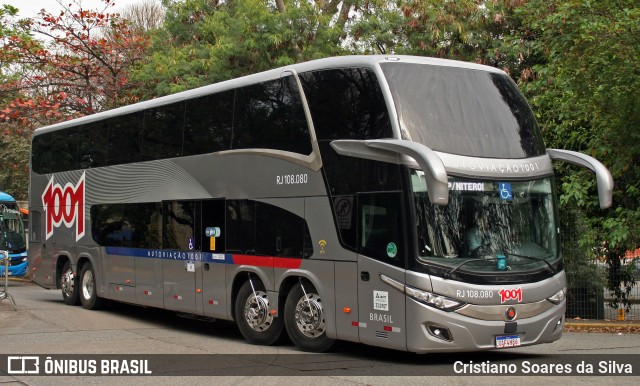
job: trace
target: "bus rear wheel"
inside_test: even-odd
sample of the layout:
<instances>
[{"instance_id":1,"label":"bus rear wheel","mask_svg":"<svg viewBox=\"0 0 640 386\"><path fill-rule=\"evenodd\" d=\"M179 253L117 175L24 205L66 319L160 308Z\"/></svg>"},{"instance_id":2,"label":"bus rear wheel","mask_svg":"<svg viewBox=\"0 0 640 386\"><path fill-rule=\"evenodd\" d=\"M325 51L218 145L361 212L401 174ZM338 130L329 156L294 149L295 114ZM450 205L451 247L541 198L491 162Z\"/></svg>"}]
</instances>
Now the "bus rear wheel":
<instances>
[{"instance_id":1,"label":"bus rear wheel","mask_svg":"<svg viewBox=\"0 0 640 386\"><path fill-rule=\"evenodd\" d=\"M302 282L295 285L288 295L285 305L285 323L287 332L290 338L297 347L304 351L317 352L324 352L330 349L336 341L326 336L326 316L323 309L322 300L313 285L307 282Z\"/></svg>"},{"instance_id":2,"label":"bus rear wheel","mask_svg":"<svg viewBox=\"0 0 640 386\"><path fill-rule=\"evenodd\" d=\"M70 261L66 261L63 266L62 270L62 274L60 280L60 285L63 297L65 304L70 305L74 305L78 304L78 281L72 269Z\"/></svg>"},{"instance_id":3,"label":"bus rear wheel","mask_svg":"<svg viewBox=\"0 0 640 386\"><path fill-rule=\"evenodd\" d=\"M274 345L281 337L284 330L284 325L282 318L274 317L271 312L266 291L263 284L259 281L255 280L249 280L243 284L237 294L235 306L235 314L236 322L240 331L243 336L249 343L263 345Z\"/></svg>"},{"instance_id":4,"label":"bus rear wheel","mask_svg":"<svg viewBox=\"0 0 640 386\"><path fill-rule=\"evenodd\" d=\"M90 310L100 309L103 303L103 299L97 296L97 287L95 273L92 267L91 263L85 263L82 268L80 278L80 290L79 292L80 302L83 308Z\"/></svg>"}]
</instances>

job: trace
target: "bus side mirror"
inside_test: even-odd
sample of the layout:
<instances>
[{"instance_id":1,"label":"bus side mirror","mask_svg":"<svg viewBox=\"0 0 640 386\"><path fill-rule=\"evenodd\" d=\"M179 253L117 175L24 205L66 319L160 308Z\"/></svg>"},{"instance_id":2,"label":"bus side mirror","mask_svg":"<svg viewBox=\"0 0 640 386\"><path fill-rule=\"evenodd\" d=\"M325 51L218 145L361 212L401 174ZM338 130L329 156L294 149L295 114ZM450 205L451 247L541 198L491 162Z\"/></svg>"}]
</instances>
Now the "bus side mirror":
<instances>
[{"instance_id":1,"label":"bus side mirror","mask_svg":"<svg viewBox=\"0 0 640 386\"><path fill-rule=\"evenodd\" d=\"M331 145L338 154L360 158L397 163L399 162L398 155L403 155L412 158L425 173L426 180L429 199L432 204L444 206L448 204L449 191L448 188L448 178L444 164L440 157L431 149L421 144L412 141L393 139L378 139L374 140L335 140L331 142Z\"/></svg>"},{"instance_id":2,"label":"bus side mirror","mask_svg":"<svg viewBox=\"0 0 640 386\"><path fill-rule=\"evenodd\" d=\"M613 179L608 169L600 162L594 158L585 154L573 151L558 149L547 149L548 154L552 160L559 160L564 161L590 169L596 174L596 179L598 191L599 201L601 209L605 209L611 207L612 203L612 193L614 184Z\"/></svg>"}]
</instances>

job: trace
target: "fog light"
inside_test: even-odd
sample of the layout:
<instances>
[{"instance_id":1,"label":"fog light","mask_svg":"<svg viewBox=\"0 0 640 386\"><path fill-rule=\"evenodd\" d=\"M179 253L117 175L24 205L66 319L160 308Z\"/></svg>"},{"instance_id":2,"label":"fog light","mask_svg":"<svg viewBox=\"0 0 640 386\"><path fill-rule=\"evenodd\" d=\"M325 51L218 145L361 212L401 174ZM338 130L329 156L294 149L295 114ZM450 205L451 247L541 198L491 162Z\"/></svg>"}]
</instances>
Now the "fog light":
<instances>
[{"instance_id":1,"label":"fog light","mask_svg":"<svg viewBox=\"0 0 640 386\"><path fill-rule=\"evenodd\" d=\"M560 318L557 322L554 330L556 330L562 327L562 320L564 319Z\"/></svg>"},{"instance_id":2,"label":"fog light","mask_svg":"<svg viewBox=\"0 0 640 386\"><path fill-rule=\"evenodd\" d=\"M445 341L453 341L451 333L448 329L441 326L433 325L429 324L431 325L427 325L427 330L432 336Z\"/></svg>"}]
</instances>

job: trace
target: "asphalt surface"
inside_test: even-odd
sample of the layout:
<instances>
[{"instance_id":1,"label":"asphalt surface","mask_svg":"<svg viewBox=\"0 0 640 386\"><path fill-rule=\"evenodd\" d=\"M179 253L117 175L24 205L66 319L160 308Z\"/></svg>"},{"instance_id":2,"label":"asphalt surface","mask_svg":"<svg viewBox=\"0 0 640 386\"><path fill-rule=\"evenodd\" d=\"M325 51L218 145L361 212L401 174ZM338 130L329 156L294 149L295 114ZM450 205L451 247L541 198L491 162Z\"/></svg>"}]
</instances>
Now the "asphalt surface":
<instances>
[{"instance_id":1,"label":"asphalt surface","mask_svg":"<svg viewBox=\"0 0 640 386\"><path fill-rule=\"evenodd\" d=\"M539 384L551 379L568 384L640 384L640 335L623 332L603 333L566 332L559 341L549 344L478 353L416 355L350 343L340 343L330 354L312 354L299 352L290 342L268 347L251 345L245 342L233 323L222 321L214 322L181 318L171 312L116 303L104 310L92 311L64 305L60 291L46 290L27 282L12 280L7 291L16 301L16 311L8 299L0 300L0 370L0 385L107 384L210 384L287 385L292 384L380 385L445 383L450 384ZM133 377L85 375L76 368L75 375L47 375L41 376L7 373L9 357L39 357L41 370L47 357L60 364L97 362L115 359L117 363L144 360L153 374ZM488 365L499 364L518 371L492 374ZM580 364L594 367L595 376L578 372ZM524 371L528 371L528 376L518 376ZM625 374L631 368L632 376Z\"/></svg>"}]
</instances>

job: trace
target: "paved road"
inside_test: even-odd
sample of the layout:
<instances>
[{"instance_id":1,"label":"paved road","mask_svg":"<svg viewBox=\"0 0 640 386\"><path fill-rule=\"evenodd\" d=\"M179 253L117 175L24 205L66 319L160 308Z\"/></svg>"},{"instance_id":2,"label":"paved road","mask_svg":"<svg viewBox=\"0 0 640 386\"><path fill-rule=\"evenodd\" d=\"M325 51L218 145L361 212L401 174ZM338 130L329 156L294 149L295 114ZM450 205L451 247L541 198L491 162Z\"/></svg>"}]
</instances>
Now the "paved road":
<instances>
[{"instance_id":1,"label":"paved road","mask_svg":"<svg viewBox=\"0 0 640 386\"><path fill-rule=\"evenodd\" d=\"M186 381L193 384L211 384L212 378L206 374L215 374L215 384L246 384L277 385L300 384L375 385L418 384L442 382L460 384L492 384L501 383L540 384L542 378L548 382L549 377L533 376L519 377L508 374L484 376L452 376L454 363L459 360L457 369L462 370L464 365L499 364L540 372L545 370L537 366L570 366L571 376L553 378L566 383L607 384L640 384L640 377L592 377L576 375L580 360L594 365L597 374L599 362L604 361L605 367L630 364L635 374L640 374L640 334L620 334L565 333L562 339L551 344L499 351L469 354L448 354L416 355L348 343L341 344L329 355L301 353L288 342L272 347L248 345L232 323L222 321L210 322L181 318L170 312L119 304L102 311L88 311L78 307L65 306L59 291L48 291L28 283L10 282L9 290L18 305L15 312L8 300L0 301L0 357L4 362L8 355L51 355L55 358L130 358L150 358L154 376L130 377L36 376L0 374L0 384L52 385L57 384L123 384L181 384L185 382L184 376L156 376L174 374L176 367L189 376ZM62 354L77 354L68 357Z\"/></svg>"}]
</instances>

